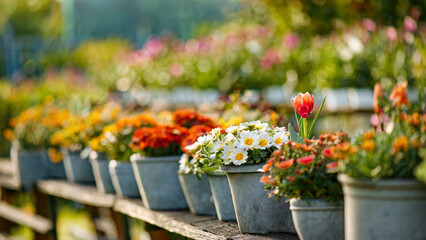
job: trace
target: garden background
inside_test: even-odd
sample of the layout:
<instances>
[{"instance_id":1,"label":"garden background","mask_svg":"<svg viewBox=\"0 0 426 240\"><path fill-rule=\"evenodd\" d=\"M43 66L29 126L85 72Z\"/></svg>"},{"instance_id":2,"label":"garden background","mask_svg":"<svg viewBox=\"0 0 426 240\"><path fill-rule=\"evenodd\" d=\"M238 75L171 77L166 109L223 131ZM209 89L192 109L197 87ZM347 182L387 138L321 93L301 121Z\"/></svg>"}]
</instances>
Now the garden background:
<instances>
[{"instance_id":1,"label":"garden background","mask_svg":"<svg viewBox=\"0 0 426 240\"><path fill-rule=\"evenodd\" d=\"M134 108L173 109L183 106L192 106L209 113L219 106L227 108L232 117L252 113L251 118L259 118L262 106L270 106L278 113L289 120L293 115L289 99L296 92L312 91L319 102L327 94L326 108L315 132L342 130L353 134L367 128L372 110L372 88L377 81L388 88L398 81L407 80L412 90L409 96L416 101L416 90L426 91L426 2L421 0L313 0L240 0L124 0L0 0L0 127L2 133L8 126L8 120L26 108L42 103L47 95L71 103L74 109L81 111L113 97ZM0 156L7 156L11 144L1 135L0 140ZM74 218L76 206L64 206L67 218ZM23 206L29 202L26 195L17 201Z\"/></svg>"}]
</instances>

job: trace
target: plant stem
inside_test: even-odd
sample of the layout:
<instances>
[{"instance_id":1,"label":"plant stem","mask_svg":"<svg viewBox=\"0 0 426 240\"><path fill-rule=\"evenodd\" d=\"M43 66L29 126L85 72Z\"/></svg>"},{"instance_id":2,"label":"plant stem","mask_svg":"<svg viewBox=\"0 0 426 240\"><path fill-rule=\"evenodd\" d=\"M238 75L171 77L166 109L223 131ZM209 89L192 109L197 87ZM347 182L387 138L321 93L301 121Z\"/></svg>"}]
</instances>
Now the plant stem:
<instances>
[{"instance_id":1,"label":"plant stem","mask_svg":"<svg viewBox=\"0 0 426 240\"><path fill-rule=\"evenodd\" d=\"M304 136L305 139L308 139L309 135L308 137L307 124L308 126L307 118L303 118L303 122Z\"/></svg>"}]
</instances>

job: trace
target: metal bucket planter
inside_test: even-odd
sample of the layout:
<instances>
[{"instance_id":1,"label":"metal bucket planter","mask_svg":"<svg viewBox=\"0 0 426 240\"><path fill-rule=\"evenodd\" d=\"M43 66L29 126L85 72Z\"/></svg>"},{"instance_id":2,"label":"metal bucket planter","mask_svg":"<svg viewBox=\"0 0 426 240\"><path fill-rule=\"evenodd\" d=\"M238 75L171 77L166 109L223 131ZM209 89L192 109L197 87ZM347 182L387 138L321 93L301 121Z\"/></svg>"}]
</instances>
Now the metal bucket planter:
<instances>
[{"instance_id":1,"label":"metal bucket planter","mask_svg":"<svg viewBox=\"0 0 426 240\"><path fill-rule=\"evenodd\" d=\"M259 181L263 174L263 173L256 171L262 167L260 163L255 165L229 166L223 166L220 168L227 176L230 186L235 210L239 229L241 233L259 233L264 234L270 232L281 232L296 233L293 223L289 205L283 201L276 201L272 198L269 198L264 189L264 185Z\"/></svg>"},{"instance_id":2,"label":"metal bucket planter","mask_svg":"<svg viewBox=\"0 0 426 240\"><path fill-rule=\"evenodd\" d=\"M131 163L127 162L121 162L113 160L109 162L109 170L114 188L116 193L119 197L140 198L140 195Z\"/></svg>"},{"instance_id":3,"label":"metal bucket planter","mask_svg":"<svg viewBox=\"0 0 426 240\"><path fill-rule=\"evenodd\" d=\"M306 200L290 199L290 209L292 213L293 221L298 235L301 240L314 240L318 239L327 240L340 240L344 239L344 221L343 202L335 203L331 204L324 200Z\"/></svg>"},{"instance_id":4,"label":"metal bucket planter","mask_svg":"<svg viewBox=\"0 0 426 240\"><path fill-rule=\"evenodd\" d=\"M215 216L216 212L212 197L212 193L210 189L209 183L206 175L204 173L200 180L196 175L192 174L187 174L180 172L178 172L179 179L185 198L191 213L199 215L206 215Z\"/></svg>"},{"instance_id":5,"label":"metal bucket planter","mask_svg":"<svg viewBox=\"0 0 426 240\"><path fill-rule=\"evenodd\" d=\"M46 170L47 178L52 179L66 179L65 167L64 166L64 161L62 160L56 163L52 162L49 156L47 151L43 151L42 154L42 161L44 165Z\"/></svg>"},{"instance_id":6,"label":"metal bucket planter","mask_svg":"<svg viewBox=\"0 0 426 240\"><path fill-rule=\"evenodd\" d=\"M115 191L112 183L111 176L109 170L109 161L103 157L104 156L98 154L96 158L91 158L90 161L92 166L93 174L95 178L95 180L96 186L99 192L106 193L115 193Z\"/></svg>"},{"instance_id":7,"label":"metal bucket planter","mask_svg":"<svg viewBox=\"0 0 426 240\"><path fill-rule=\"evenodd\" d=\"M426 235L426 185L413 179L394 179L373 181L352 178L346 175L338 175L343 188L345 205L344 209L345 215L345 239L349 240L360 239L367 240L372 239L377 240L408 239L412 240L416 239L425 239Z\"/></svg>"},{"instance_id":8,"label":"metal bucket planter","mask_svg":"<svg viewBox=\"0 0 426 240\"><path fill-rule=\"evenodd\" d=\"M131 159L132 165L144 205L145 206L151 209L158 210L172 210L187 209L188 207L181 187L178 178L177 173L179 166L178 162L181 156L157 157L144 157L136 155L133 155Z\"/></svg>"},{"instance_id":9,"label":"metal bucket planter","mask_svg":"<svg viewBox=\"0 0 426 240\"><path fill-rule=\"evenodd\" d=\"M88 158L81 158L81 151L71 151L67 149L63 148L62 151L65 170L68 181L79 183L93 184L95 180L93 174L92 167Z\"/></svg>"},{"instance_id":10,"label":"metal bucket planter","mask_svg":"<svg viewBox=\"0 0 426 240\"><path fill-rule=\"evenodd\" d=\"M222 221L236 221L236 217L234 207L232 200L231 190L230 189L228 180L225 173L219 172L212 172L207 174L210 185L218 219Z\"/></svg>"},{"instance_id":11,"label":"metal bucket planter","mask_svg":"<svg viewBox=\"0 0 426 240\"><path fill-rule=\"evenodd\" d=\"M15 168L14 180L21 186L26 190L31 190L36 183L38 179L46 179L47 175L44 167L42 161L42 157L43 151L39 150L20 150L16 147L11 147L11 159L12 163Z\"/></svg>"}]
</instances>

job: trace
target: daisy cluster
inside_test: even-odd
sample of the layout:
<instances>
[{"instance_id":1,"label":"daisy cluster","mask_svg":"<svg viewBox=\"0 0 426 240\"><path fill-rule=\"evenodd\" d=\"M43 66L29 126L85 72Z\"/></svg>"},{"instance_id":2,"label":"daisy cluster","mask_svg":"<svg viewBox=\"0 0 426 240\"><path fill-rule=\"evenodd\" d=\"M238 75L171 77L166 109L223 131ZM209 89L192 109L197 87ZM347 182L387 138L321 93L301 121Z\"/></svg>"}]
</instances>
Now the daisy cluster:
<instances>
[{"instance_id":1,"label":"daisy cluster","mask_svg":"<svg viewBox=\"0 0 426 240\"><path fill-rule=\"evenodd\" d=\"M236 126L232 126L224 130L220 128L215 128L207 135L199 137L193 145L186 146L193 159L187 158L186 163L190 165L193 164L207 167L232 164L234 165L251 164L264 162L269 159L273 151L281 148L283 143L289 141L289 135L285 128L277 127L271 127L266 123L260 121L246 122ZM182 165L185 162L183 157Z\"/></svg>"}]
</instances>

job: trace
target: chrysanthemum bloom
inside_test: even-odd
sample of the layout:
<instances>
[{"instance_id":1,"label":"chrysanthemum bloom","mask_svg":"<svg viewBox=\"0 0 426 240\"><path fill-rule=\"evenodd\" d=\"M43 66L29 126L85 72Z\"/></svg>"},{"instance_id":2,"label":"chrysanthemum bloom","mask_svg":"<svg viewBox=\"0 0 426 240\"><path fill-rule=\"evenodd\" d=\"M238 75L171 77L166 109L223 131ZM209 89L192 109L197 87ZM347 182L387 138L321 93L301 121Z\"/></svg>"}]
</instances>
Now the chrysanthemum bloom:
<instances>
[{"instance_id":1,"label":"chrysanthemum bloom","mask_svg":"<svg viewBox=\"0 0 426 240\"><path fill-rule=\"evenodd\" d=\"M393 102L395 106L400 107L404 104L404 105L409 106L410 104L410 102L407 95L407 89L408 83L409 82L405 81L396 85L395 85L390 95L390 100Z\"/></svg>"},{"instance_id":2,"label":"chrysanthemum bloom","mask_svg":"<svg viewBox=\"0 0 426 240\"><path fill-rule=\"evenodd\" d=\"M304 94L300 93L295 97L292 100L293 105L297 113L303 118L307 118L312 111L314 106L314 96L307 92Z\"/></svg>"}]
</instances>

